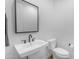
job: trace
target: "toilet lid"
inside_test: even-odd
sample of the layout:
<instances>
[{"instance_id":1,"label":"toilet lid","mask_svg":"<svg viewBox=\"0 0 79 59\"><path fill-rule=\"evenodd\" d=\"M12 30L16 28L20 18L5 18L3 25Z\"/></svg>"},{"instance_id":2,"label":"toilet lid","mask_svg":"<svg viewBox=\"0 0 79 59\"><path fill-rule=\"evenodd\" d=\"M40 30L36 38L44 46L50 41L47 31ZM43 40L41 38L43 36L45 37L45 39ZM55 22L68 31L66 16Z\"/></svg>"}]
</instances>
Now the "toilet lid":
<instances>
[{"instance_id":1,"label":"toilet lid","mask_svg":"<svg viewBox=\"0 0 79 59\"><path fill-rule=\"evenodd\" d=\"M61 48L56 48L52 50L57 54L64 56L68 56L69 54L70 53L66 50Z\"/></svg>"}]
</instances>

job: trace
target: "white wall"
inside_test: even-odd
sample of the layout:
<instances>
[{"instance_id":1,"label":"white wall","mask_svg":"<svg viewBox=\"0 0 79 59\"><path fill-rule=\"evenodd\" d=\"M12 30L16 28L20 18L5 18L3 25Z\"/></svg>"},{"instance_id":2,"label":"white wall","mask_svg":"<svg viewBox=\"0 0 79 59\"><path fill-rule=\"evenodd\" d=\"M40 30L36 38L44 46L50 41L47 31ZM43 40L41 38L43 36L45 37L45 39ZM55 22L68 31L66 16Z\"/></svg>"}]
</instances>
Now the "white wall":
<instances>
[{"instance_id":1,"label":"white wall","mask_svg":"<svg viewBox=\"0 0 79 59\"><path fill-rule=\"evenodd\" d=\"M38 38L42 40L46 40L52 38L57 38L57 44L60 48L61 47L65 48L69 50L68 43L71 42L73 43L74 35L74 31L73 33L74 29L74 26L73 28L74 24L74 9L73 9L74 7L73 0L27 0L27 1L32 3L38 6L39 6L39 32L37 33L33 33L33 36ZM10 45L9 47L6 47L6 59L21 59L17 53L16 52L14 48L13 47L14 44L18 44L21 43L22 38L23 39L27 39L28 35L29 34L23 33L25 34L15 34L15 16L14 11L15 13L14 8L14 1L16 0L6 0L5 2L6 12L8 20L8 33Z\"/></svg>"}]
</instances>

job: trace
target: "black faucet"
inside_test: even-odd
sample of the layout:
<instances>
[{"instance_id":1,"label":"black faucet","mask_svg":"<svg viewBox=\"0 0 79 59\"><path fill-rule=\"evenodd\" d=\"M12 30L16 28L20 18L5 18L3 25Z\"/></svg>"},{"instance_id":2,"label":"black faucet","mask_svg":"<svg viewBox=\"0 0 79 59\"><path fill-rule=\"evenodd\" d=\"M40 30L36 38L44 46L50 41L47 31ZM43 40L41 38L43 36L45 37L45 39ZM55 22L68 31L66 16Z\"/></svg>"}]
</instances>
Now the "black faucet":
<instances>
[{"instance_id":1,"label":"black faucet","mask_svg":"<svg viewBox=\"0 0 79 59\"><path fill-rule=\"evenodd\" d=\"M28 37L29 38L29 42L33 41L31 40L32 36L30 33Z\"/></svg>"}]
</instances>

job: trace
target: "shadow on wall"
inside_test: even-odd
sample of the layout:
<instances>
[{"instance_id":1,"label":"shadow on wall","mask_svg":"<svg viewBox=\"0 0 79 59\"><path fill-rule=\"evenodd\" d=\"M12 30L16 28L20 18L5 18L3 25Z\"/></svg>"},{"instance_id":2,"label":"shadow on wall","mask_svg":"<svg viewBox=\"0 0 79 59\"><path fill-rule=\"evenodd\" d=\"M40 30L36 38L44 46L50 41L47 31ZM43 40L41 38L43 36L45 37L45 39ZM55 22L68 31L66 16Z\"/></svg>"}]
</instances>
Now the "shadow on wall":
<instances>
[{"instance_id":1,"label":"shadow on wall","mask_svg":"<svg viewBox=\"0 0 79 59\"><path fill-rule=\"evenodd\" d=\"M9 46L9 41L7 31L8 30L7 27L7 17L5 13L5 46Z\"/></svg>"}]
</instances>

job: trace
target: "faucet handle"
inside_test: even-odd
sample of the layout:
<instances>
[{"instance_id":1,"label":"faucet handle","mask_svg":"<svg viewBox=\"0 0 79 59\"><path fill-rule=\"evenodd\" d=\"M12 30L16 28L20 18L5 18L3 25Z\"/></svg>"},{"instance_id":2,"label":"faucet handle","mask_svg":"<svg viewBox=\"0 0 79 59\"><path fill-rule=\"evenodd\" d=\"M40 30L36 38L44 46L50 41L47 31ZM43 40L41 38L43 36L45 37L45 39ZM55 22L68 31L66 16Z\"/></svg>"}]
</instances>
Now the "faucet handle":
<instances>
[{"instance_id":1,"label":"faucet handle","mask_svg":"<svg viewBox=\"0 0 79 59\"><path fill-rule=\"evenodd\" d=\"M32 38L32 41L35 41L35 38Z\"/></svg>"},{"instance_id":2,"label":"faucet handle","mask_svg":"<svg viewBox=\"0 0 79 59\"><path fill-rule=\"evenodd\" d=\"M26 42L26 40L20 40L23 41L25 44Z\"/></svg>"}]
</instances>

